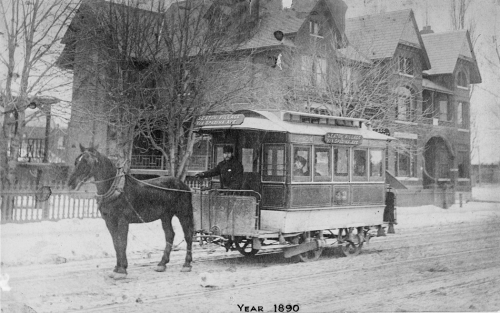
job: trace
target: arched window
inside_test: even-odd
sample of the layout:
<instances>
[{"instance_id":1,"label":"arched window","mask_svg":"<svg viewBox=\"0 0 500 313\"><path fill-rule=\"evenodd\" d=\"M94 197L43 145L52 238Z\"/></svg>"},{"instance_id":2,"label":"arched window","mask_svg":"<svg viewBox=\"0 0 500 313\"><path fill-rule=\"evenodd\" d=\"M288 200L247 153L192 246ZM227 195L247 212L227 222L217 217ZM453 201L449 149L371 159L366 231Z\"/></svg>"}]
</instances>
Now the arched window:
<instances>
[{"instance_id":1,"label":"arched window","mask_svg":"<svg viewBox=\"0 0 500 313\"><path fill-rule=\"evenodd\" d=\"M396 112L396 117L398 120L409 121L413 121L415 118L416 105L415 94L409 87L398 87L396 90L397 101Z\"/></svg>"},{"instance_id":2,"label":"arched window","mask_svg":"<svg viewBox=\"0 0 500 313\"><path fill-rule=\"evenodd\" d=\"M460 71L457 76L457 85L460 87L468 88L468 82L466 73L464 71Z\"/></svg>"}]
</instances>

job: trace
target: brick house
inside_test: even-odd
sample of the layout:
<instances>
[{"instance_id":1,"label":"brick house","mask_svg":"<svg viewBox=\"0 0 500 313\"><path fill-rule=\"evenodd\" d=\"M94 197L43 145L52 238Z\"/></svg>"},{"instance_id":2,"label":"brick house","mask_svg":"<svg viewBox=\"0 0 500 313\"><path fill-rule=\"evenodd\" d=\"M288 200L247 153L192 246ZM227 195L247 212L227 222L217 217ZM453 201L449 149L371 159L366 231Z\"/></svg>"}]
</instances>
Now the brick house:
<instances>
[{"instance_id":1,"label":"brick house","mask_svg":"<svg viewBox=\"0 0 500 313\"><path fill-rule=\"evenodd\" d=\"M328 59L320 55L309 58L311 44L319 42L328 49L332 48L341 54L351 50L349 57L366 66L386 63L394 65L394 77L407 83L393 91L397 96L394 114L394 126L388 129L391 135L410 148L406 152L392 151L386 157L386 168L391 177L410 189L432 188L439 184L447 183L461 191L470 192L470 151L469 114L470 106L469 85L482 82L467 31L439 34L421 34L412 11L406 10L345 19L347 7L342 0L295 1L291 9L283 10L281 0L253 0L248 5L256 26L240 48L239 53L251 56L253 62L268 66L263 72L255 75L257 79L282 78L290 76L291 68L288 57L291 51L299 55L301 74L307 76L305 82L306 88L293 99L288 98L284 103L302 111L326 109L335 111L331 103L324 103L317 99L310 104L308 88L317 86L328 78L324 75L330 73ZM75 85L80 85L73 95L73 112L69 126L68 160L73 160L78 153L77 142L98 144L108 155L115 149L108 139L110 129L103 123L87 120L78 108L88 106L99 106L95 100L106 93L95 81L103 74L97 67L93 76L84 79L80 67L98 56L81 53L79 46L82 42L74 40L74 34L68 32L63 42L66 46L61 57L68 68L73 68ZM149 150L147 155L140 156L132 151L132 160L148 159L148 165L141 162L132 163L137 173L167 174L162 159L142 143L136 141L136 146ZM209 142L205 141L194 150L194 172L206 168L211 162L208 152ZM252 102L230 106L234 109L252 106Z\"/></svg>"},{"instance_id":2,"label":"brick house","mask_svg":"<svg viewBox=\"0 0 500 313\"><path fill-rule=\"evenodd\" d=\"M430 27L424 27L422 38L427 48L431 64L431 69L424 72L423 97L423 106L427 108L428 118L427 131L421 142L426 146L424 157L426 161L425 167L428 174L423 176L423 185L427 186L432 183L432 179L450 181L457 191L470 191L471 186L470 159L471 150L470 139L470 91L471 85L481 83L481 77L468 31L456 31L441 33L433 33Z\"/></svg>"},{"instance_id":3,"label":"brick house","mask_svg":"<svg viewBox=\"0 0 500 313\"><path fill-rule=\"evenodd\" d=\"M396 116L396 123L404 123L414 126L413 131L393 132L391 135L416 147L416 153L393 154L388 156L387 170L410 188L432 188L435 184L446 183L454 187L456 191L470 192L471 185L469 172L470 164L470 96L469 91L470 85L480 83L481 78L468 31L455 31L437 34L433 33L427 25L419 34L412 12L407 10L348 19L347 35L368 34L372 41L364 41L361 47L372 58L391 58L397 60L399 74L409 78L407 95L409 99L401 104L408 106L405 111L415 110L417 114L421 114L424 118L417 124L412 116ZM394 39L398 41L396 50L394 46Z\"/></svg>"}]
</instances>

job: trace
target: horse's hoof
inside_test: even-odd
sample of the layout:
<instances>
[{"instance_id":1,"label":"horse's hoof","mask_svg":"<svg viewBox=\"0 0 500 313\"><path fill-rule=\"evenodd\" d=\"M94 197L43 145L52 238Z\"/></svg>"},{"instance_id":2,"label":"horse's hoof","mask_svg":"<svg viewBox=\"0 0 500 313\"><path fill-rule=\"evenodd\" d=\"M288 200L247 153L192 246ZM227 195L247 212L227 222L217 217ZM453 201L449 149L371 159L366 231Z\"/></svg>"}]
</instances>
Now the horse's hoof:
<instances>
[{"instance_id":1,"label":"horse's hoof","mask_svg":"<svg viewBox=\"0 0 500 313\"><path fill-rule=\"evenodd\" d=\"M191 272L192 267L190 266L188 267L184 266L183 268L182 266L181 272Z\"/></svg>"},{"instance_id":2,"label":"horse's hoof","mask_svg":"<svg viewBox=\"0 0 500 313\"><path fill-rule=\"evenodd\" d=\"M166 270L166 266L164 266L158 265L155 270L157 272L165 272Z\"/></svg>"},{"instance_id":3,"label":"horse's hoof","mask_svg":"<svg viewBox=\"0 0 500 313\"><path fill-rule=\"evenodd\" d=\"M116 276L114 275L118 273L115 272L112 272L108 274L109 279L110 278L114 278Z\"/></svg>"},{"instance_id":4,"label":"horse's hoof","mask_svg":"<svg viewBox=\"0 0 500 313\"><path fill-rule=\"evenodd\" d=\"M127 275L126 273L114 273L114 277L112 277L116 280L119 280L124 279L128 276Z\"/></svg>"}]
</instances>

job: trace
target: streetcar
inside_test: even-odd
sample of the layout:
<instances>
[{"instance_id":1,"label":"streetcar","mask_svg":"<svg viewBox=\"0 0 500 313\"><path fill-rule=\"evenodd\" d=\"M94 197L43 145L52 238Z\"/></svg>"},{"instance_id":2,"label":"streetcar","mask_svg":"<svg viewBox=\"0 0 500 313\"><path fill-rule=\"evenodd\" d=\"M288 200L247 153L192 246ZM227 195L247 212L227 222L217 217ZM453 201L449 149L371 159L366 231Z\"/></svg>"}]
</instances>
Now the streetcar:
<instances>
[{"instance_id":1,"label":"streetcar","mask_svg":"<svg viewBox=\"0 0 500 313\"><path fill-rule=\"evenodd\" d=\"M195 227L199 240L219 243L227 248L235 249L247 257L269 249L282 249L286 258L297 257L302 261L311 261L319 258L324 248L336 245L345 256L356 255L375 232L380 235L385 225L383 221L386 189L385 180L385 158L388 142L393 138L372 130L368 120L280 110L242 110L229 114L202 116L196 120L196 131L201 137L211 137L210 167L214 166L222 159L223 147L228 145L233 147L235 157L240 161L244 169L242 190L222 189L218 177L200 182L200 188L195 188L193 195L193 204ZM295 168L298 159L302 162L302 169Z\"/></svg>"}]
</instances>

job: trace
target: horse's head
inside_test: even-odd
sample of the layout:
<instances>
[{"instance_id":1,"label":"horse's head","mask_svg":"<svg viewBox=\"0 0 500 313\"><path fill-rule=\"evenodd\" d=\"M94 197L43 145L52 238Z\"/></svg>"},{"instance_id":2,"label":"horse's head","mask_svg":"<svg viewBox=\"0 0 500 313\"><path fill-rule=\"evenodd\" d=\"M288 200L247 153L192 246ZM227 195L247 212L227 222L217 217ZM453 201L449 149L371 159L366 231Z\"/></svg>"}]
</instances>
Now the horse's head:
<instances>
[{"instance_id":1,"label":"horse's head","mask_svg":"<svg viewBox=\"0 0 500 313\"><path fill-rule=\"evenodd\" d=\"M99 154L96 147L85 148L80 144L81 153L75 160L75 167L73 172L70 176L68 181L68 185L71 190L77 189L85 182L91 178L95 176L98 170L99 158Z\"/></svg>"}]
</instances>

